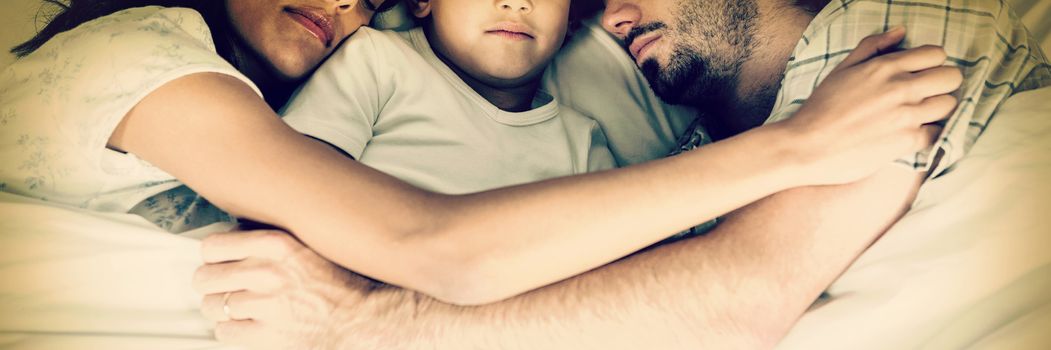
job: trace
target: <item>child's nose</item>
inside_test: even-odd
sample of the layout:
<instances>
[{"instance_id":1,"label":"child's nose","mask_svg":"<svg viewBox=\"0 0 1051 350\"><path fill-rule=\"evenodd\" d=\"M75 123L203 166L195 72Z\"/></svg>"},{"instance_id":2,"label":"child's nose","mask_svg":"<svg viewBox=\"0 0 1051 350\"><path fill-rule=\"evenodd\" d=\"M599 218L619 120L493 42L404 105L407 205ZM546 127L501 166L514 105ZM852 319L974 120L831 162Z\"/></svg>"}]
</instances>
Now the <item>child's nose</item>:
<instances>
[{"instance_id":1,"label":"child's nose","mask_svg":"<svg viewBox=\"0 0 1051 350\"><path fill-rule=\"evenodd\" d=\"M502 11L508 11L513 12L528 13L532 11L533 5L530 0L496 0L496 6Z\"/></svg>"}]
</instances>

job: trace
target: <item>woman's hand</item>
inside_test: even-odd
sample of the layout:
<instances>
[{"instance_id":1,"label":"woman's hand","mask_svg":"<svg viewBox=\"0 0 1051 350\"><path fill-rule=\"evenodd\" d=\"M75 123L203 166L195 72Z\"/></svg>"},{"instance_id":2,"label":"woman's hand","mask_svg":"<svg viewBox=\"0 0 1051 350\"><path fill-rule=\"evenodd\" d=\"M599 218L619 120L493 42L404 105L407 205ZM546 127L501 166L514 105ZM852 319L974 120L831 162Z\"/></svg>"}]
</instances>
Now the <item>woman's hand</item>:
<instances>
[{"instance_id":1,"label":"woman's hand","mask_svg":"<svg viewBox=\"0 0 1051 350\"><path fill-rule=\"evenodd\" d=\"M245 346L255 349L312 349L325 347L326 334L336 321L333 313L344 303L358 304L373 286L371 282L326 260L283 231L271 230L256 230L213 234L202 241L202 254L206 264L197 270L194 277L194 289L205 295L200 308L205 317L216 323L215 338L225 344Z\"/></svg>"},{"instance_id":2,"label":"woman's hand","mask_svg":"<svg viewBox=\"0 0 1051 350\"><path fill-rule=\"evenodd\" d=\"M963 79L960 69L943 65L948 57L941 47L924 46L908 50L879 55L883 52L890 51L904 39L904 28L899 28L885 33L868 37L821 83L808 100L793 117L773 125L786 129L801 148L800 159L803 166L803 183L809 185L838 184L852 182L868 176L889 162L907 155L930 147L941 130L939 126L931 124L947 117L956 108L957 100L950 93L958 89Z\"/></svg>"}]
</instances>

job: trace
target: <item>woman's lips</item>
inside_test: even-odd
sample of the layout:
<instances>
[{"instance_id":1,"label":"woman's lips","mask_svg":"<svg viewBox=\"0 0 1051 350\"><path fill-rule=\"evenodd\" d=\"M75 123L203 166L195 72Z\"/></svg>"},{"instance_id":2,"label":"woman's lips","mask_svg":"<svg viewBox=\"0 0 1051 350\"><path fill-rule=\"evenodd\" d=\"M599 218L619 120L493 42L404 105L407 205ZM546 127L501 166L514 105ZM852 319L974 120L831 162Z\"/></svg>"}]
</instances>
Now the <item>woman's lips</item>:
<instances>
[{"instance_id":1,"label":"woman's lips","mask_svg":"<svg viewBox=\"0 0 1051 350\"><path fill-rule=\"evenodd\" d=\"M330 47L335 35L331 24L332 20L322 11L314 9L304 8L296 8L290 7L285 9L291 18L301 25L309 32L319 39L325 47Z\"/></svg>"},{"instance_id":2,"label":"woman's lips","mask_svg":"<svg viewBox=\"0 0 1051 350\"><path fill-rule=\"evenodd\" d=\"M641 63L642 59L643 59L645 54L648 53L653 46L662 36L658 34L648 36L634 40L634 42L630 44L629 49L630 53L635 59L637 63Z\"/></svg>"}]
</instances>

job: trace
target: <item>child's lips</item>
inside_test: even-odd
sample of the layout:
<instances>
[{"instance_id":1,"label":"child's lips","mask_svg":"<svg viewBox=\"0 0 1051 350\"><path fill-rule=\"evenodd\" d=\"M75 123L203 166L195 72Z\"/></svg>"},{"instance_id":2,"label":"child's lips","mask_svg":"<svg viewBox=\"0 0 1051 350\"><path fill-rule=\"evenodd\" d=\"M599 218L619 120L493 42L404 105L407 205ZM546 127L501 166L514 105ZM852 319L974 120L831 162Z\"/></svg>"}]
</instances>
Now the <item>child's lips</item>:
<instances>
[{"instance_id":1,"label":"child's lips","mask_svg":"<svg viewBox=\"0 0 1051 350\"><path fill-rule=\"evenodd\" d=\"M516 40L530 40L535 38L532 28L524 24L516 22L500 22L486 29L485 33L496 35L509 39Z\"/></svg>"},{"instance_id":2,"label":"child's lips","mask_svg":"<svg viewBox=\"0 0 1051 350\"><path fill-rule=\"evenodd\" d=\"M529 35L522 33L506 31L498 30L496 31L488 31L485 33L499 36L507 39L516 40L529 40L534 38Z\"/></svg>"}]
</instances>

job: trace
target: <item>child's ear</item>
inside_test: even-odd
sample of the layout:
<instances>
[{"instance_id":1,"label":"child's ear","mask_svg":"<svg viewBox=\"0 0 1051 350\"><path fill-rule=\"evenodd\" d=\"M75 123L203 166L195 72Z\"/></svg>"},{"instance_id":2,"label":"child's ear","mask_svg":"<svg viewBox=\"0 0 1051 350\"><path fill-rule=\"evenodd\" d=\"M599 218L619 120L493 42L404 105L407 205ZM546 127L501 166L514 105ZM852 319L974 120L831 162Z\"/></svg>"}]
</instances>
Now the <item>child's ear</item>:
<instances>
[{"instance_id":1,"label":"child's ear","mask_svg":"<svg viewBox=\"0 0 1051 350\"><path fill-rule=\"evenodd\" d=\"M429 16L431 12L432 2L431 0L406 0L410 11L415 18L421 19L425 18Z\"/></svg>"}]
</instances>

